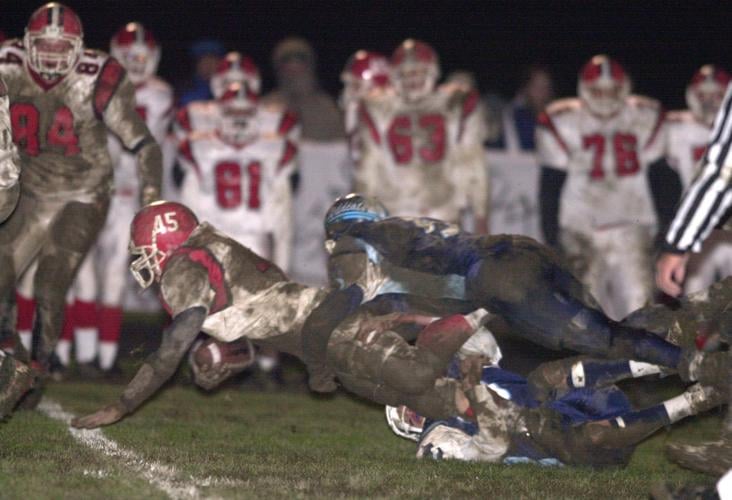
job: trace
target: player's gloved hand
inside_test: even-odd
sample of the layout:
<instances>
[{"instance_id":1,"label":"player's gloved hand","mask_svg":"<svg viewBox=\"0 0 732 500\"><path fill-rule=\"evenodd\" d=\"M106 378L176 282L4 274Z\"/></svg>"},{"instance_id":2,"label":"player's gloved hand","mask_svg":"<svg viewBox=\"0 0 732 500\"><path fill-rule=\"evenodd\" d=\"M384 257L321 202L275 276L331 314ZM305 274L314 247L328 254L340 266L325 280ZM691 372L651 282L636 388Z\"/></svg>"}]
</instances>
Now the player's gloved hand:
<instances>
[{"instance_id":1,"label":"player's gloved hand","mask_svg":"<svg viewBox=\"0 0 732 500\"><path fill-rule=\"evenodd\" d=\"M126 411L122 404L118 402L102 408L96 412L82 417L78 417L72 420L71 425L76 428L91 429L115 423L124 417Z\"/></svg>"}]
</instances>

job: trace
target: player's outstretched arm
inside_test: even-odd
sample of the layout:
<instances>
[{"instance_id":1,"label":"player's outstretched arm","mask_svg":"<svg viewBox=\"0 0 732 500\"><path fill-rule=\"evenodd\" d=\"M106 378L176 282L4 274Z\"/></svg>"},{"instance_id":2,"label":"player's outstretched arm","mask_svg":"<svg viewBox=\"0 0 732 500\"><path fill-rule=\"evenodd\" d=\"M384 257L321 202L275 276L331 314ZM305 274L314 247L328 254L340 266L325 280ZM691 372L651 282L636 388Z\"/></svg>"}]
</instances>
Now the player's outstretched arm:
<instances>
[{"instance_id":1,"label":"player's outstretched arm","mask_svg":"<svg viewBox=\"0 0 732 500\"><path fill-rule=\"evenodd\" d=\"M187 309L176 316L171 324L163 333L163 339L158 350L148 357L126 388L118 401L102 408L96 412L73 420L71 425L78 428L94 428L115 423L135 410L161 387L175 372L180 362L192 344L199 332L207 315L206 308L198 306Z\"/></svg>"}]
</instances>

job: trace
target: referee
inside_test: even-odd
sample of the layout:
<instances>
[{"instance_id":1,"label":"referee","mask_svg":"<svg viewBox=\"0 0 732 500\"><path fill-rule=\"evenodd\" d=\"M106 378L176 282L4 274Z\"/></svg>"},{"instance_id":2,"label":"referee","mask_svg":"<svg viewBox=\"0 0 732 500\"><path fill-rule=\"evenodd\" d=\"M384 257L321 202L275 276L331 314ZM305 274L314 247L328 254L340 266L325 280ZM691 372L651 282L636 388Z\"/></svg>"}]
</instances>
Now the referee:
<instances>
[{"instance_id":1,"label":"referee","mask_svg":"<svg viewBox=\"0 0 732 500\"><path fill-rule=\"evenodd\" d=\"M723 222L732 202L732 155L730 151L732 144L732 84L730 84L716 118L709 144L703 158L700 171L684 196L665 237L665 245L656 265L656 282L659 288L671 296L677 297L681 294L689 252L699 252L703 242L714 228ZM728 411L719 440L690 445L670 444L667 450L672 459L689 468L718 475L726 474L732 467L732 412ZM732 351L730 351L728 377L732 379ZM721 331L730 344L730 331Z\"/></svg>"}]
</instances>

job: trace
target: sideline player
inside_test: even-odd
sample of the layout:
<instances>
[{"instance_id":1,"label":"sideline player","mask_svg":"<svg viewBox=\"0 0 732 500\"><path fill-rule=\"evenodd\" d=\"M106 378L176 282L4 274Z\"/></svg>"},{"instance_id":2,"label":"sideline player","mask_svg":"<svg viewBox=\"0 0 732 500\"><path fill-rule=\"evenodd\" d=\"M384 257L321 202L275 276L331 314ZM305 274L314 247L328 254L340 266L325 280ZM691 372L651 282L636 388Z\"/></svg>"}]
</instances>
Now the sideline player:
<instances>
[{"instance_id":1,"label":"sideline player","mask_svg":"<svg viewBox=\"0 0 732 500\"><path fill-rule=\"evenodd\" d=\"M425 42L407 39L395 50L391 58L393 92L367 96L362 102L358 136L361 156L356 173L356 191L379 198L392 214L403 216L429 216L456 223L460 221L463 211L470 210L474 216L476 232L487 233L487 222L489 186L483 146L486 131L478 93L453 86L437 89L436 85L440 72L438 57L435 51Z\"/></svg>"},{"instance_id":2,"label":"sideline player","mask_svg":"<svg viewBox=\"0 0 732 500\"><path fill-rule=\"evenodd\" d=\"M107 149L106 138L108 131L117 136L126 149L136 154L141 186L140 195L143 202L148 203L157 198L160 190L161 160L160 149L135 111L134 89L120 63L101 52L84 48L81 21L70 8L55 2L44 5L31 15L23 40L7 40L0 50L0 73L8 87L14 141L20 151L23 179L18 207L0 229L0 294L5 303L12 303L15 283L32 262L37 259L38 265L34 287L37 310L35 329L38 335L37 359L45 366L48 362L61 328L65 296L80 264L104 223L112 184L112 166Z\"/></svg>"},{"instance_id":3,"label":"sideline player","mask_svg":"<svg viewBox=\"0 0 732 500\"><path fill-rule=\"evenodd\" d=\"M672 167L679 173L684 191L688 188L694 178L700 161L704 155L713 125L731 78L729 74L721 68L711 65L704 65L694 74L686 89L687 110L671 112L667 116L667 157ZM729 235L721 231L713 231L706 240L701 252L693 257L689 265L689 272L684 284L685 293L691 293L705 289L720 277L724 277L732 274L732 242Z\"/></svg>"},{"instance_id":4,"label":"sideline player","mask_svg":"<svg viewBox=\"0 0 732 500\"><path fill-rule=\"evenodd\" d=\"M290 181L297 157L297 148L291 141L273 141L263 136L256 118L256 96L247 93L246 86L233 82L217 100L219 111L213 134L193 134L180 145L178 155L185 173L180 199L203 221L209 221L222 231L257 254L271 261L286 272L289 267L292 245L292 199Z\"/></svg>"},{"instance_id":5,"label":"sideline player","mask_svg":"<svg viewBox=\"0 0 732 500\"><path fill-rule=\"evenodd\" d=\"M591 58L580 71L578 81L578 98L561 99L550 104L539 119L536 134L541 177L542 226L546 243L561 249L569 261L574 272L589 289L611 318L619 320L630 312L643 306L651 297L652 283L650 254L657 223L649 179L649 166L664 155L664 113L656 100L630 94L630 77L618 62L604 55L598 55Z\"/></svg>"}]
</instances>

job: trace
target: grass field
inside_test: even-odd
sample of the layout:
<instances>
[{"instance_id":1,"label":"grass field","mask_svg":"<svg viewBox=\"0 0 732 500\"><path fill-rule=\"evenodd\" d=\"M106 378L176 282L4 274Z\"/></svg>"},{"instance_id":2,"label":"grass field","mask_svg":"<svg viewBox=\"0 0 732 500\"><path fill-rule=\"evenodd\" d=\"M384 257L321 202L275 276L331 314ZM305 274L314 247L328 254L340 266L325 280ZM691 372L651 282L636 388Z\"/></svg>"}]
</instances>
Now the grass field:
<instances>
[{"instance_id":1,"label":"grass field","mask_svg":"<svg viewBox=\"0 0 732 500\"><path fill-rule=\"evenodd\" d=\"M626 469L549 468L421 461L414 458L415 444L394 436L384 422L382 408L340 393L330 398L317 398L298 388L288 392L266 393L232 387L207 395L184 383L181 376L136 414L102 431L70 432L67 425L39 411L20 411L0 426L0 498L290 498L294 497L505 498L646 498L652 485L661 481L707 484L713 479L675 467L663 457L663 446L668 439L690 439L714 435L720 423L718 414L691 420L669 432L662 431L640 446ZM120 385L67 382L49 386L44 407L48 414L49 401L59 403L64 410L79 416L114 400L122 389Z\"/></svg>"}]
</instances>

